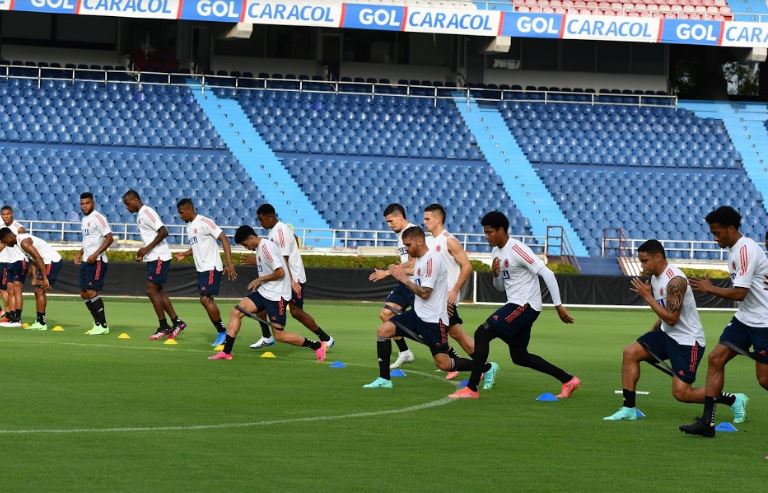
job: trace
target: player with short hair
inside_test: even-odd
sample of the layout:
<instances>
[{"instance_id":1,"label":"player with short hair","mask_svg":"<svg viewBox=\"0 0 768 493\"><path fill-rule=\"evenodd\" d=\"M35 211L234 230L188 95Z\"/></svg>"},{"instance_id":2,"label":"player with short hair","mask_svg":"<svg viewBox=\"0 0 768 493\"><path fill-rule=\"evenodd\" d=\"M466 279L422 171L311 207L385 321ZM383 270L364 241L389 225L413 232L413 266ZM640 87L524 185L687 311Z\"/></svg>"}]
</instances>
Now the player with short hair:
<instances>
[{"instance_id":1,"label":"player with short hair","mask_svg":"<svg viewBox=\"0 0 768 493\"><path fill-rule=\"evenodd\" d=\"M10 228L5 227L0 230L0 242L7 247L18 247L33 261L29 271L33 277L32 282L34 289L37 313L35 322L28 327L31 330L47 330L46 314L47 298L46 291L55 286L62 263L62 256L44 240L26 233L15 235Z\"/></svg>"},{"instance_id":2,"label":"player with short hair","mask_svg":"<svg viewBox=\"0 0 768 493\"><path fill-rule=\"evenodd\" d=\"M448 273L445 261L441 254L427 247L424 231L418 225L404 230L401 237L409 257L415 259L413 277L409 276L403 264L394 264L389 266L390 274L414 294L414 309L400 314L382 323L377 330L377 349L379 369L379 377L362 387L370 389L379 388L392 388L389 362L391 354L391 339L396 336L412 336L404 327L420 338L430 348L436 367L444 371L469 371L472 367L472 360L450 356L447 330L448 316Z\"/></svg>"},{"instance_id":3,"label":"player with short hair","mask_svg":"<svg viewBox=\"0 0 768 493\"><path fill-rule=\"evenodd\" d=\"M179 318L164 288L168 278L172 256L166 239L169 233L166 227L155 210L143 203L138 193L132 189L123 194L123 202L129 212L136 215L138 229L145 246L138 250L135 257L136 262L145 261L147 274L146 293L151 302L159 321L159 326L153 334L149 336L149 340L158 340L164 338L175 339L186 327L186 323ZM171 320L172 328L166 319L166 312Z\"/></svg>"},{"instance_id":4,"label":"player with short hair","mask_svg":"<svg viewBox=\"0 0 768 493\"><path fill-rule=\"evenodd\" d=\"M450 318L448 324L448 332L451 337L458 342L467 354L472 355L474 351L474 340L464 332L462 325L463 321L460 316L458 310L461 289L472 274L472 266L462 245L445 228L446 211L441 204L434 203L425 207L423 220L425 228L431 233L426 237L427 247L443 255L448 271L448 311ZM455 377L458 373L452 372L445 376L449 380Z\"/></svg>"},{"instance_id":5,"label":"player with short hair","mask_svg":"<svg viewBox=\"0 0 768 493\"><path fill-rule=\"evenodd\" d=\"M755 241L743 236L740 230L742 216L731 206L721 206L707 214L705 219L713 236L719 247L728 249L728 266L731 277L732 287L716 287L709 279L689 279L692 290L740 302L736 312L720 337L719 342L709 355L703 415L689 424L678 427L684 433L711 437L715 436L714 422L717 403L721 402L726 364L738 354L729 345L746 351L753 347L757 380L763 388L768 389L768 292L764 288L764 282L768 274L768 260L760 247Z\"/></svg>"},{"instance_id":6,"label":"player with short hair","mask_svg":"<svg viewBox=\"0 0 768 493\"><path fill-rule=\"evenodd\" d=\"M486 362L491 341L498 337L507 344L513 364L530 368L554 377L562 383L561 393L556 397L563 399L568 398L581 384L580 379L553 365L539 356L528 352L532 326L542 311L542 300L539 277L544 280L560 319L567 324L573 323L573 319L561 302L558 283L554 275L529 247L509 236L509 222L506 216L497 210L486 214L481 221L486 238L492 247L492 267L494 288L506 291L507 303L491 315L475 332L475 348L473 369L467 386L449 396L453 398L464 398L475 399L479 397L478 384L484 372L484 390L494 387L498 364Z\"/></svg>"},{"instance_id":7,"label":"player with short hair","mask_svg":"<svg viewBox=\"0 0 768 493\"><path fill-rule=\"evenodd\" d=\"M177 204L178 216L187 224L186 231L187 237L191 246L188 250L176 254L175 258L180 261L189 256L193 256L197 274L197 284L200 302L217 332L217 336L212 346L217 346L224 343L226 336L226 329L222 322L219 309L214 300L214 296L219 293L222 274L222 270L225 271L229 280L235 280L237 276L232 261L230 243L225 233L210 219L197 213L192 200L188 198L183 198ZM217 241L221 242L224 252L226 265L222 266L222 260L217 245Z\"/></svg>"},{"instance_id":8,"label":"player with short hair","mask_svg":"<svg viewBox=\"0 0 768 493\"><path fill-rule=\"evenodd\" d=\"M333 347L335 343L334 339L319 326L311 315L304 310L304 291L306 280L306 274L294 233L292 228L278 219L276 212L273 206L269 204L262 204L257 210L257 218L262 228L269 230L268 238L278 246L288 268L289 281L293 292L289 304L289 310L293 318L302 323L305 327L318 336L320 340L326 343L327 349ZM262 323L262 337L255 343L249 346L253 349L260 349L275 343L275 339L270 332L270 327ZM254 260L252 256L245 259Z\"/></svg>"},{"instance_id":9,"label":"player with short hair","mask_svg":"<svg viewBox=\"0 0 768 493\"><path fill-rule=\"evenodd\" d=\"M640 365L641 361L669 360L674 374L672 378L672 394L679 402L694 403L704 403L705 387L693 388L697 369L705 350L705 337L692 290L688 288L687 276L678 268L668 263L663 245L658 240L652 239L645 242L638 247L639 260L645 275L651 276L650 283L645 283L638 278L632 279L632 290L649 305L658 318L652 329L624 348L622 365L623 405L617 412L603 419L608 421L637 420L636 397L636 386L640 376ZM741 423L746 419L746 407L747 397L743 394L721 394L717 400L732 407L734 422Z\"/></svg>"},{"instance_id":10,"label":"player with short hair","mask_svg":"<svg viewBox=\"0 0 768 493\"><path fill-rule=\"evenodd\" d=\"M401 263L407 272L411 272L415 261L409 255L402 239L402 235L404 231L416 225L408 221L404 207L398 203L391 203L384 209L383 214L385 221L390 229L397 235L397 248ZM401 313L414 305L414 293L401 282L388 294L384 305L379 314L381 321L386 322L396 314L388 306ZM403 364L412 363L415 358L403 337L393 337L400 352L395 362L390 365L390 369L400 368ZM391 271L387 269L376 269L369 277L370 281L377 282L391 276Z\"/></svg>"},{"instance_id":11,"label":"player with short hair","mask_svg":"<svg viewBox=\"0 0 768 493\"><path fill-rule=\"evenodd\" d=\"M21 317L23 306L23 297L22 292L23 284L26 278L28 265L26 258L19 247L10 247L0 244L0 267L2 274L0 281L0 288L5 308L5 316L0 321L0 326L7 327L21 327ZM11 206L5 204L0 210L0 216L3 222L3 226L8 228L15 234L22 234L27 232L19 222L14 219L14 212Z\"/></svg>"},{"instance_id":12,"label":"player with short hair","mask_svg":"<svg viewBox=\"0 0 768 493\"><path fill-rule=\"evenodd\" d=\"M83 216L81 223L81 230L83 238L82 247L75 256L74 263L80 270L80 294L94 320L94 326L84 334L88 335L106 335L110 330L107 323L103 299L98 294L103 288L108 265L106 251L113 242L113 236L109 225L105 217L99 212L95 210L95 203L93 193L85 192L80 195L80 206Z\"/></svg>"},{"instance_id":13,"label":"player with short hair","mask_svg":"<svg viewBox=\"0 0 768 493\"><path fill-rule=\"evenodd\" d=\"M269 320L277 341L297 346L307 347L313 350L318 361L324 361L326 356L326 342L311 340L290 332L285 331L286 319L285 309L291 298L292 292L291 282L280 246L272 241L260 238L251 226L243 225L238 228L235 234L235 242L256 253L256 263L259 276L248 284L248 289L252 292L241 300L236 308L232 309L227 326L227 331L223 350L207 359L214 360L232 360L231 353L244 316L243 310L249 313L256 313Z\"/></svg>"}]
</instances>

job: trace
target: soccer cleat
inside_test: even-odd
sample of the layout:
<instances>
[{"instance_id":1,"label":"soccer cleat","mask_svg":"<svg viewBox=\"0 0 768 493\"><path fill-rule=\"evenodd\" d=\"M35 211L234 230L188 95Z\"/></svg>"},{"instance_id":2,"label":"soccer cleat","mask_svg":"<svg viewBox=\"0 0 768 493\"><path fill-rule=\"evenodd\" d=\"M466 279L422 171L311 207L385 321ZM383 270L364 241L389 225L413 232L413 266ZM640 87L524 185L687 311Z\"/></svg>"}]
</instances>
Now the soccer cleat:
<instances>
[{"instance_id":1,"label":"soccer cleat","mask_svg":"<svg viewBox=\"0 0 768 493\"><path fill-rule=\"evenodd\" d=\"M262 349L266 347L271 346L275 344L275 340L274 337L270 337L266 338L262 336L256 343L250 345L249 347L252 349Z\"/></svg>"},{"instance_id":2,"label":"soccer cleat","mask_svg":"<svg viewBox=\"0 0 768 493\"><path fill-rule=\"evenodd\" d=\"M180 320L178 321L179 322L174 324L173 328L168 336L169 339L175 339L187 326L187 325L184 321Z\"/></svg>"},{"instance_id":3,"label":"soccer cleat","mask_svg":"<svg viewBox=\"0 0 768 493\"><path fill-rule=\"evenodd\" d=\"M93 332L99 328L100 327L96 324L94 324L94 325L92 328L85 332L85 335L93 335Z\"/></svg>"},{"instance_id":4,"label":"soccer cleat","mask_svg":"<svg viewBox=\"0 0 768 493\"><path fill-rule=\"evenodd\" d=\"M226 333L225 331L223 332L219 332L216 338L212 344L210 345L213 347L224 344L226 337Z\"/></svg>"},{"instance_id":5,"label":"soccer cleat","mask_svg":"<svg viewBox=\"0 0 768 493\"><path fill-rule=\"evenodd\" d=\"M448 371L445 376L445 380L452 380L458 376L460 372L456 371Z\"/></svg>"},{"instance_id":6,"label":"soccer cleat","mask_svg":"<svg viewBox=\"0 0 768 493\"><path fill-rule=\"evenodd\" d=\"M16 322L5 319L5 321L0 322L0 327L13 328L18 328L22 326L21 322Z\"/></svg>"},{"instance_id":7,"label":"soccer cleat","mask_svg":"<svg viewBox=\"0 0 768 493\"><path fill-rule=\"evenodd\" d=\"M329 338L326 342L325 340L326 346L326 351L328 351L335 345L335 341L333 337L331 336L329 336Z\"/></svg>"},{"instance_id":8,"label":"soccer cleat","mask_svg":"<svg viewBox=\"0 0 768 493\"><path fill-rule=\"evenodd\" d=\"M603 420L608 421L624 421L622 420L631 421L637 421L637 412L636 408L625 407L621 407L618 411L611 415L603 418Z\"/></svg>"},{"instance_id":9,"label":"soccer cleat","mask_svg":"<svg viewBox=\"0 0 768 493\"><path fill-rule=\"evenodd\" d=\"M165 338L169 336L169 331L168 329L158 328L153 334L149 336L149 340L159 340Z\"/></svg>"},{"instance_id":10,"label":"soccer cleat","mask_svg":"<svg viewBox=\"0 0 768 493\"><path fill-rule=\"evenodd\" d=\"M733 405L731 406L731 410L734 423L742 423L746 421L747 416L746 412L746 408L749 398L745 394L741 393L737 393L735 396L735 400Z\"/></svg>"},{"instance_id":11,"label":"soccer cleat","mask_svg":"<svg viewBox=\"0 0 768 493\"><path fill-rule=\"evenodd\" d=\"M363 385L363 388L372 389L379 388L383 388L390 389L394 387L391 381L378 376L375 380L368 384Z\"/></svg>"},{"instance_id":12,"label":"soccer cleat","mask_svg":"<svg viewBox=\"0 0 768 493\"><path fill-rule=\"evenodd\" d=\"M28 326L27 330L35 330L44 331L48 330L47 324L41 324L37 321Z\"/></svg>"},{"instance_id":13,"label":"soccer cleat","mask_svg":"<svg viewBox=\"0 0 768 493\"><path fill-rule=\"evenodd\" d=\"M464 387L449 395L448 394L448 398L453 399L479 399L479 392L471 390L469 387Z\"/></svg>"},{"instance_id":14,"label":"soccer cleat","mask_svg":"<svg viewBox=\"0 0 768 493\"><path fill-rule=\"evenodd\" d=\"M230 354L223 351L220 351L212 356L208 357L208 360L232 360L233 358L234 357Z\"/></svg>"},{"instance_id":15,"label":"soccer cleat","mask_svg":"<svg viewBox=\"0 0 768 493\"><path fill-rule=\"evenodd\" d=\"M322 362L324 362L326 358L326 354L327 350L326 343L321 341L320 343L320 347L318 349L314 350L316 357L317 361Z\"/></svg>"},{"instance_id":16,"label":"soccer cleat","mask_svg":"<svg viewBox=\"0 0 768 493\"><path fill-rule=\"evenodd\" d=\"M561 392L556 396L559 399L565 399L569 398L574 391L581 386L581 381L577 376L573 376L571 380L562 384Z\"/></svg>"},{"instance_id":17,"label":"soccer cleat","mask_svg":"<svg viewBox=\"0 0 768 493\"><path fill-rule=\"evenodd\" d=\"M411 350L405 350L407 351L400 352L395 362L390 365L390 369L395 369L400 368L403 364L410 363L414 362L414 356Z\"/></svg>"},{"instance_id":18,"label":"soccer cleat","mask_svg":"<svg viewBox=\"0 0 768 493\"><path fill-rule=\"evenodd\" d=\"M494 387L495 383L496 375L499 369L499 365L494 362L490 362L491 367L483 376L483 389L488 390Z\"/></svg>"},{"instance_id":19,"label":"soccer cleat","mask_svg":"<svg viewBox=\"0 0 768 493\"><path fill-rule=\"evenodd\" d=\"M98 326L94 327L89 335L104 335L109 334L110 330L108 326L103 327L96 325Z\"/></svg>"},{"instance_id":20,"label":"soccer cleat","mask_svg":"<svg viewBox=\"0 0 768 493\"><path fill-rule=\"evenodd\" d=\"M691 424L687 425L683 425L679 426L679 430L687 434L697 435L707 437L715 437L716 433L714 427L704 422L703 418L696 418Z\"/></svg>"}]
</instances>

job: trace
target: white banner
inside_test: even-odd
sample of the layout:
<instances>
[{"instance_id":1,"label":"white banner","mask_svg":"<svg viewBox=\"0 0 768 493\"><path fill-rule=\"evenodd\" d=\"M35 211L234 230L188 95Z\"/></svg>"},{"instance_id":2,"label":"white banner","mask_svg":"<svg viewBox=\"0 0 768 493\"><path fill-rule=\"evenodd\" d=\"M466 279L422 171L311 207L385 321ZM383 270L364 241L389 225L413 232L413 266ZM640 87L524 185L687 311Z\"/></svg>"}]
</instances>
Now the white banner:
<instances>
[{"instance_id":1,"label":"white banner","mask_svg":"<svg viewBox=\"0 0 768 493\"><path fill-rule=\"evenodd\" d=\"M611 16L599 16L569 15L564 18L566 19L562 39L576 39L593 40L647 42L654 43L659 41L662 20L658 18L651 18Z\"/></svg>"}]
</instances>

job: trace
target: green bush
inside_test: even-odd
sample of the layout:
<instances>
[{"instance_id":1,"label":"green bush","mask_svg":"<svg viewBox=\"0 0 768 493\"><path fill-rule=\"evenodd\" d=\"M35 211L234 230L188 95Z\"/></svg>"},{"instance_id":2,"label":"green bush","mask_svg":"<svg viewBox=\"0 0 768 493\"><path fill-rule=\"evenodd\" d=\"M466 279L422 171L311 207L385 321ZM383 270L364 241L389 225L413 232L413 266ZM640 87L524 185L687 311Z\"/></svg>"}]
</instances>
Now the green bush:
<instances>
[{"instance_id":1,"label":"green bush","mask_svg":"<svg viewBox=\"0 0 768 493\"><path fill-rule=\"evenodd\" d=\"M547 266L550 270L556 274L573 275L577 275L579 273L576 267L570 264L564 263L548 263Z\"/></svg>"},{"instance_id":2,"label":"green bush","mask_svg":"<svg viewBox=\"0 0 768 493\"><path fill-rule=\"evenodd\" d=\"M699 278L722 279L729 278L730 276L728 272L722 270L716 269L708 269L686 268L680 268L685 274L688 278Z\"/></svg>"}]
</instances>

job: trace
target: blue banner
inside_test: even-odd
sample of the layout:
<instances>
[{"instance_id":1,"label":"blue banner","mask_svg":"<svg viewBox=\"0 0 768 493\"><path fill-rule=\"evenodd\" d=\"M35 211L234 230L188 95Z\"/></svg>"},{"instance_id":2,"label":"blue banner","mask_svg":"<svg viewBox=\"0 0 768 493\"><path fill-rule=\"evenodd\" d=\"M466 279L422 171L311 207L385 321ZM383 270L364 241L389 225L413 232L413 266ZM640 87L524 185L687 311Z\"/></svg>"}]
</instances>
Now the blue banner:
<instances>
[{"instance_id":1,"label":"blue banner","mask_svg":"<svg viewBox=\"0 0 768 493\"><path fill-rule=\"evenodd\" d=\"M404 30L407 8L402 6L368 5L370 4L345 4L345 13L342 27L346 28L369 29L377 30L400 31Z\"/></svg>"},{"instance_id":2,"label":"blue banner","mask_svg":"<svg viewBox=\"0 0 768 493\"><path fill-rule=\"evenodd\" d=\"M664 19L661 41L666 43L677 44L702 45L716 46L720 43L723 30L723 21L717 21L691 20L671 19Z\"/></svg>"},{"instance_id":3,"label":"blue banner","mask_svg":"<svg viewBox=\"0 0 768 493\"><path fill-rule=\"evenodd\" d=\"M564 16L559 14L533 13L520 14L516 13L505 12L503 20L502 35L506 36L521 37L546 38L560 38L562 34Z\"/></svg>"},{"instance_id":4,"label":"blue banner","mask_svg":"<svg viewBox=\"0 0 768 493\"><path fill-rule=\"evenodd\" d=\"M210 21L239 22L241 18L241 13L243 6L242 0L184 0L182 11L182 18L186 20L203 20Z\"/></svg>"},{"instance_id":5,"label":"blue banner","mask_svg":"<svg viewBox=\"0 0 768 493\"><path fill-rule=\"evenodd\" d=\"M13 10L20 11L51 13L61 13L74 14L76 10L77 0L15 0L13 6Z\"/></svg>"}]
</instances>

